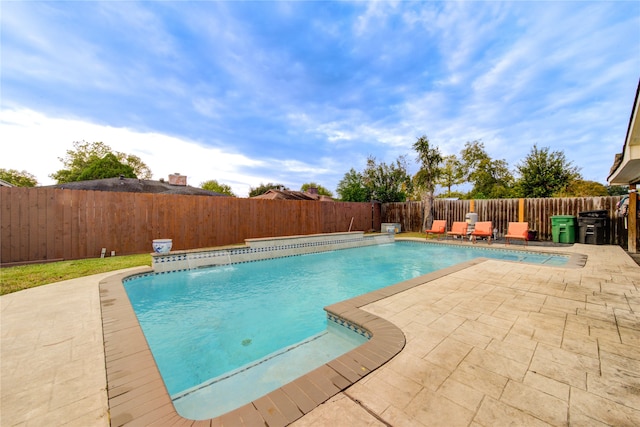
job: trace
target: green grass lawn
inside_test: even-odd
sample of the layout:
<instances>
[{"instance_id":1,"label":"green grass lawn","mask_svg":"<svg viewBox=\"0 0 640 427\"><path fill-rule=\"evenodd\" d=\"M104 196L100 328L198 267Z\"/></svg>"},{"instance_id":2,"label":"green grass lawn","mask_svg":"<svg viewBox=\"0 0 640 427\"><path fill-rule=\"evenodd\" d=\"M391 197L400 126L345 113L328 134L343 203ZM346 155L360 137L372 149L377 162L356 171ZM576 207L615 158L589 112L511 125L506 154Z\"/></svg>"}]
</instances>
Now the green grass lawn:
<instances>
[{"instance_id":1,"label":"green grass lawn","mask_svg":"<svg viewBox=\"0 0 640 427\"><path fill-rule=\"evenodd\" d=\"M399 237L410 237L425 238L425 233L415 232L402 232L397 235Z\"/></svg>"},{"instance_id":2,"label":"green grass lawn","mask_svg":"<svg viewBox=\"0 0 640 427\"><path fill-rule=\"evenodd\" d=\"M110 271L139 266L151 266L151 256L147 254L136 255L96 258L27 265L1 268L0 273L0 295L16 292L21 290L56 282Z\"/></svg>"}]
</instances>

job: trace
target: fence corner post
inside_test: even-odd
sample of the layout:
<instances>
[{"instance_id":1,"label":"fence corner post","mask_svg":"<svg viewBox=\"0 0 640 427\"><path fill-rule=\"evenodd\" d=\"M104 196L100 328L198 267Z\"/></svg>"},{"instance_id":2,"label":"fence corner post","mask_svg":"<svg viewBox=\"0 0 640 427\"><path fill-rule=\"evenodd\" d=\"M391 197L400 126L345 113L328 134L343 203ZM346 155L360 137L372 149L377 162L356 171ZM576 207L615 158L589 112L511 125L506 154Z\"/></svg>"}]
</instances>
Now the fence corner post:
<instances>
[{"instance_id":1,"label":"fence corner post","mask_svg":"<svg viewBox=\"0 0 640 427\"><path fill-rule=\"evenodd\" d=\"M519 198L518 213L518 221L520 222L524 222L524 212L525 214L524 203L525 202L524 198Z\"/></svg>"},{"instance_id":2,"label":"fence corner post","mask_svg":"<svg viewBox=\"0 0 640 427\"><path fill-rule=\"evenodd\" d=\"M637 239L638 235L637 228L637 220L638 198L636 186L635 184L629 184L629 200L628 217L627 215L628 223L628 249L627 249L629 253L637 253Z\"/></svg>"}]
</instances>

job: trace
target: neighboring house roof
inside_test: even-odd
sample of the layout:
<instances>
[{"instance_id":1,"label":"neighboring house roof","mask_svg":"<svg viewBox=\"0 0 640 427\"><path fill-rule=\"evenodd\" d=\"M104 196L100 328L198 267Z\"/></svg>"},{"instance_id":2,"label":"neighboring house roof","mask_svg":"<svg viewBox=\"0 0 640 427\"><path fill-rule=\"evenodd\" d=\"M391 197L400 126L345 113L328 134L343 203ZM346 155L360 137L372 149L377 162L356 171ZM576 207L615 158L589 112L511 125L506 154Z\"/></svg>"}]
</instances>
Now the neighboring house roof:
<instances>
[{"instance_id":1,"label":"neighboring house roof","mask_svg":"<svg viewBox=\"0 0 640 427\"><path fill-rule=\"evenodd\" d=\"M640 92L640 79L639 82L630 118L627 132L622 152L615 155L614 163L611 168L608 182L612 185L623 185L636 184L640 183L640 122L638 119L638 115Z\"/></svg>"},{"instance_id":2,"label":"neighboring house roof","mask_svg":"<svg viewBox=\"0 0 640 427\"><path fill-rule=\"evenodd\" d=\"M1 179L0 180L0 186L11 187L15 186L10 183Z\"/></svg>"},{"instance_id":3,"label":"neighboring house roof","mask_svg":"<svg viewBox=\"0 0 640 427\"><path fill-rule=\"evenodd\" d=\"M227 195L185 185L175 185L160 181L148 180L144 180L133 178L109 178L105 179L80 181L54 185L48 187L63 189L87 190L140 193L171 194L217 196L223 196L228 197Z\"/></svg>"},{"instance_id":4,"label":"neighboring house roof","mask_svg":"<svg viewBox=\"0 0 640 427\"><path fill-rule=\"evenodd\" d=\"M266 192L260 195L251 198L258 199L285 200L298 200L321 201L333 201L332 197L321 195L315 194L299 191L270 189Z\"/></svg>"}]
</instances>

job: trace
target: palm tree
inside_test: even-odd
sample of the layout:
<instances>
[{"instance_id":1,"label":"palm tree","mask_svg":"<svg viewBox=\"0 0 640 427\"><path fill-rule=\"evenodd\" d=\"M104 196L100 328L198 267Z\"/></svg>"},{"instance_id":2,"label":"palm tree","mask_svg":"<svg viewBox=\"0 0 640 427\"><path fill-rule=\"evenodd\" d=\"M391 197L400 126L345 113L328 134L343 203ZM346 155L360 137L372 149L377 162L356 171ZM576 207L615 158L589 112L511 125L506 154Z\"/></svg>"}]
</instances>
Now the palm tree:
<instances>
[{"instance_id":1,"label":"palm tree","mask_svg":"<svg viewBox=\"0 0 640 427\"><path fill-rule=\"evenodd\" d=\"M427 225L432 223L433 219L433 201L436 182L439 176L441 170L439 166L442 161L442 157L438 147L431 147L427 136L423 135L414 143L413 147L418 154L417 159L420 163L421 167L414 177L414 183L421 193L424 208L422 230L427 229Z\"/></svg>"}]
</instances>

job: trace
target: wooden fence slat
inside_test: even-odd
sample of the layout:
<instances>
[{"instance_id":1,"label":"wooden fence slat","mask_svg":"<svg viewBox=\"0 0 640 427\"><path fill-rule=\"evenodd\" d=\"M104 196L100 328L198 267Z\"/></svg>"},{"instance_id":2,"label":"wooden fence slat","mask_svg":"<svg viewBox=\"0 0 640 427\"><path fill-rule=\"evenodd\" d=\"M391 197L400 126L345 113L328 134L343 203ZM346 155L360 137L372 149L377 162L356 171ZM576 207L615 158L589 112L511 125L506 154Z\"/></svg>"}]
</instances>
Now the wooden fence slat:
<instances>
[{"instance_id":1,"label":"wooden fence slat","mask_svg":"<svg viewBox=\"0 0 640 427\"><path fill-rule=\"evenodd\" d=\"M214 234L213 245L215 246L222 245L222 242L233 239L235 230L231 228L232 226L232 219L230 213L230 207L229 202L226 198L215 204L211 201L212 206L215 206L217 214L213 228Z\"/></svg>"},{"instance_id":2,"label":"wooden fence slat","mask_svg":"<svg viewBox=\"0 0 640 427\"><path fill-rule=\"evenodd\" d=\"M117 209L110 209L108 221L108 231L109 229L108 239L107 252L110 253L115 251L116 255L123 253L123 248L126 243L127 236L121 235L121 227L123 219L123 214L127 207L123 205L120 193L112 193L108 196L112 205L117 207ZM116 238L117 235L120 238Z\"/></svg>"},{"instance_id":3,"label":"wooden fence slat","mask_svg":"<svg viewBox=\"0 0 640 427\"><path fill-rule=\"evenodd\" d=\"M88 191L77 192L78 211L77 220L78 231L77 240L78 241L77 248L77 258L85 258L88 256L87 243L87 216L89 207L87 201ZM90 256L96 256L95 254Z\"/></svg>"},{"instance_id":4,"label":"wooden fence slat","mask_svg":"<svg viewBox=\"0 0 640 427\"><path fill-rule=\"evenodd\" d=\"M38 233L39 233L38 220L38 196L37 191L28 191L28 206L26 214L28 219L26 223L29 235L27 250L27 257L31 254L38 259L39 254Z\"/></svg>"},{"instance_id":5,"label":"wooden fence slat","mask_svg":"<svg viewBox=\"0 0 640 427\"><path fill-rule=\"evenodd\" d=\"M194 199L194 208L197 215L197 222L192 226L194 241L193 240L194 247L203 247L206 238L205 233L208 231L205 225L207 213L204 209L203 200L206 196L196 196Z\"/></svg>"},{"instance_id":6,"label":"wooden fence slat","mask_svg":"<svg viewBox=\"0 0 640 427\"><path fill-rule=\"evenodd\" d=\"M118 219L119 211L123 208L119 205L117 209L112 208L118 204L117 194L110 194L104 196L105 203L103 207L104 208L103 221L103 228L105 231L105 237L101 247L105 247L108 254L115 250L118 254L117 230L116 227Z\"/></svg>"},{"instance_id":7,"label":"wooden fence slat","mask_svg":"<svg viewBox=\"0 0 640 427\"><path fill-rule=\"evenodd\" d=\"M157 196L159 197L154 197L154 204L153 208L154 212L154 216L156 219L156 224L154 228L154 233L153 238L156 239L164 238L165 236L164 231L167 227L167 221L166 214L164 206L166 197L162 195Z\"/></svg>"},{"instance_id":8,"label":"wooden fence slat","mask_svg":"<svg viewBox=\"0 0 640 427\"><path fill-rule=\"evenodd\" d=\"M186 249L182 238L178 213L177 209L173 209L173 195L167 195L164 200L164 204L163 209L165 210L165 214L168 221L167 224L167 228L165 231L165 239L170 237L175 240L173 240L174 249L179 250Z\"/></svg>"},{"instance_id":9,"label":"wooden fence slat","mask_svg":"<svg viewBox=\"0 0 640 427\"><path fill-rule=\"evenodd\" d=\"M62 240L62 257L65 259L73 259L72 248L72 196L73 190L66 190L62 190L61 198L62 204L62 214L63 218L62 223L62 232L61 236Z\"/></svg>"},{"instance_id":10,"label":"wooden fence slat","mask_svg":"<svg viewBox=\"0 0 640 427\"><path fill-rule=\"evenodd\" d=\"M11 225L12 213L12 205L11 200L12 194L9 188L5 187L0 187L0 258L0 262L7 262L13 257L12 248L12 229Z\"/></svg>"},{"instance_id":11,"label":"wooden fence slat","mask_svg":"<svg viewBox=\"0 0 640 427\"><path fill-rule=\"evenodd\" d=\"M46 259L47 253L47 240L46 242L47 234L47 198L46 191L38 187L36 191L37 195L37 229L38 227L37 236L37 248L36 255L37 259Z\"/></svg>"},{"instance_id":12,"label":"wooden fence slat","mask_svg":"<svg viewBox=\"0 0 640 427\"><path fill-rule=\"evenodd\" d=\"M69 222L70 232L69 251L71 259L79 259L79 252L78 248L79 244L79 236L78 217L80 213L80 207L78 199L80 196L78 192L70 190L69 197Z\"/></svg>"},{"instance_id":13,"label":"wooden fence slat","mask_svg":"<svg viewBox=\"0 0 640 427\"><path fill-rule=\"evenodd\" d=\"M23 260L29 258L29 237L28 239L29 231L29 214L28 207L29 201L28 192L22 191L19 195L19 199L21 203L20 208L17 212L18 216L20 230L20 234L27 237L18 241L19 246L20 258Z\"/></svg>"},{"instance_id":14,"label":"wooden fence slat","mask_svg":"<svg viewBox=\"0 0 640 427\"><path fill-rule=\"evenodd\" d=\"M96 238L97 240L96 225L96 216L95 195L95 191L86 191L86 198L85 200L86 208L84 217L85 231L86 236L84 245L85 249L85 257L97 257L100 255L100 251L97 247Z\"/></svg>"},{"instance_id":15,"label":"wooden fence slat","mask_svg":"<svg viewBox=\"0 0 640 427\"><path fill-rule=\"evenodd\" d=\"M94 210L95 214L93 220L93 228L95 235L93 243L94 250L97 255L96 256L100 255L102 248L106 248L107 233L106 226L106 221L105 217L107 210L105 205L104 198L100 197L100 193L94 191L93 200Z\"/></svg>"},{"instance_id":16,"label":"wooden fence slat","mask_svg":"<svg viewBox=\"0 0 640 427\"><path fill-rule=\"evenodd\" d=\"M11 211L10 230L11 231L10 236L12 259L16 259L18 261L22 261L21 254L20 255L21 238L23 234L20 225L21 220L20 215L20 210L23 209L21 197L22 193L19 191L12 191L10 194Z\"/></svg>"}]
</instances>

